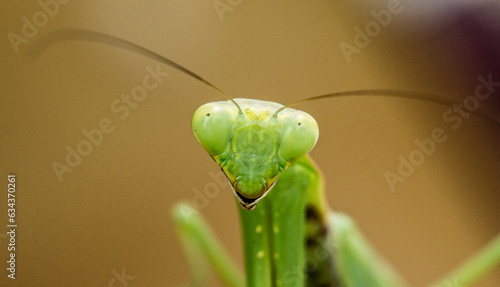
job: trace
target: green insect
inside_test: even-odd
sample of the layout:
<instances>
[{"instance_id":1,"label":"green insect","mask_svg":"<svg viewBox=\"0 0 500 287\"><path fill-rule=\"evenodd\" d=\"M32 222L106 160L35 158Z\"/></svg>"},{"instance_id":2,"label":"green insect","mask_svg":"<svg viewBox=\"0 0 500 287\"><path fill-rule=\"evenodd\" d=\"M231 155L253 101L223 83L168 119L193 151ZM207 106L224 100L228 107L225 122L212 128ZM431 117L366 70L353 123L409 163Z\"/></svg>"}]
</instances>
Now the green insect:
<instances>
[{"instance_id":1,"label":"green insect","mask_svg":"<svg viewBox=\"0 0 500 287\"><path fill-rule=\"evenodd\" d=\"M318 126L312 115L276 103L249 99L232 99L215 86L189 70L162 56L127 41L92 31L70 29L51 33L41 45L47 45L54 41L73 39L106 43L139 53L164 63L206 84L222 93L229 101L208 103L197 109L193 116L192 127L196 138L225 174L239 204L245 256L245 276L238 270L196 210L187 204L179 204L173 212L179 234L182 240L193 271L192 286L204 286L207 281L206 259L227 286L265 287L270 286L341 286L382 287L407 285L397 272L374 251L349 216L330 210L325 200L322 175L318 168L307 155L316 144L319 134ZM464 265L431 286L468 286L475 282L500 263L500 235ZM447 98L431 95L391 90L361 90L326 95L305 99L312 100L342 96L369 95L379 95L415 98L448 104L455 102ZM45 47L35 47L38 52Z\"/></svg>"},{"instance_id":2,"label":"green insect","mask_svg":"<svg viewBox=\"0 0 500 287\"><path fill-rule=\"evenodd\" d=\"M200 107L194 114L192 124L195 136L208 153L219 165L226 176L241 207L240 214L243 231L247 286L406 286L404 280L385 262L375 252L357 229L355 223L346 215L333 212L327 208L323 192L321 175L316 166L307 155L316 143L319 133L318 125L312 116L304 112L285 107L276 103L249 99L234 99L234 101L208 103ZM500 262L500 236L495 242L473 261L469 265L489 263L480 273ZM441 281L442 285L468 286L478 274L466 268ZM186 232L182 226L192 220L201 226L201 221L178 217L181 233ZM241 279L228 279L229 285L241 286ZM182 206L177 213L181 212L188 207ZM202 242L204 234L197 238Z\"/></svg>"}]
</instances>

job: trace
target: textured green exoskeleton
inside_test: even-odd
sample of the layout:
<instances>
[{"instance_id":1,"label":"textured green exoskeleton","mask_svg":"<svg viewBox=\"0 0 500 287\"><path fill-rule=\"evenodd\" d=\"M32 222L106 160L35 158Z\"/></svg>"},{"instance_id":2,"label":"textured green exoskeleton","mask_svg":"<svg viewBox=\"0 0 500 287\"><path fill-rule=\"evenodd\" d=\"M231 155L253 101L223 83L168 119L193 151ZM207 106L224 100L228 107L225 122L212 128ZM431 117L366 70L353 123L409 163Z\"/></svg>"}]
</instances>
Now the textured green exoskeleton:
<instances>
[{"instance_id":1,"label":"textured green exoskeleton","mask_svg":"<svg viewBox=\"0 0 500 287\"><path fill-rule=\"evenodd\" d=\"M286 109L277 116L272 115L283 106L276 103L246 99L235 99L243 112L239 114L239 109L230 101L209 103L202 106L194 113L192 124L194 135L221 168L231 185L235 194L244 209L253 209L256 205L274 185L282 172L293 162L306 154L313 148L317 141L319 132L317 124L313 117L302 111L291 109Z\"/></svg>"},{"instance_id":2,"label":"textured green exoskeleton","mask_svg":"<svg viewBox=\"0 0 500 287\"><path fill-rule=\"evenodd\" d=\"M308 113L288 108L274 114L283 106L276 103L246 99L234 99L244 113L239 113L237 107L230 101L209 103L202 106L194 113L192 126L195 136L225 173L241 206L240 215L242 224L247 276L247 286L319 286L359 286L356 282L370 282L372 286L403 286L404 284L381 263L373 264L374 258L349 249L349 244L344 244L337 250L322 189L323 183L318 170L306 155L314 146L318 138L318 124ZM351 284L341 284L342 281L350 282L340 274L348 274L335 267L348 267L353 274L360 273L359 280ZM343 226L344 230L352 230L352 224L348 218L339 216L339 226ZM355 234L358 239L353 241L364 246L360 248L364 251L369 249L359 235ZM334 255L347 251L350 255L337 262ZM339 238L352 235L343 231ZM361 264L367 257L371 260L368 264Z\"/></svg>"},{"instance_id":3,"label":"textured green exoskeleton","mask_svg":"<svg viewBox=\"0 0 500 287\"><path fill-rule=\"evenodd\" d=\"M195 136L209 154L219 165L226 176L239 203L243 207L240 211L245 257L246 287L287 286L327 286L378 287L407 286L404 281L371 247L358 230L354 222L346 215L330 211L326 205L321 174L307 154L314 146L319 135L316 121L307 113L289 108L278 111L284 106L276 103L246 99L235 99L233 101L207 103L194 113L192 125ZM482 254L488 254L488 260L481 258L475 260L482 263L484 273L500 262L500 239ZM470 278L460 281L461 286L474 282L473 277L455 275L453 283L458 278ZM232 281L224 280L231 286L242 286L243 282L235 283L234 277ZM445 279L435 286L448 284L451 279ZM469 268L470 273L477 276L477 269ZM223 279L231 272L220 273Z\"/></svg>"},{"instance_id":4,"label":"textured green exoskeleton","mask_svg":"<svg viewBox=\"0 0 500 287\"><path fill-rule=\"evenodd\" d=\"M199 108L193 117L193 130L199 141L224 172L242 208L240 212L244 245L247 287L286 286L319 286L379 287L405 286L404 281L376 254L348 216L330 211L324 197L322 175L306 154L314 147L318 137L318 127L314 119L306 113L288 108L276 112L283 107L276 103L244 99L232 99L212 84L186 68L156 53L128 41L97 32L79 29L66 29L44 34L44 40L32 46L32 52L38 53L54 42L64 40L80 40L103 43L134 52L159 61L204 83L225 95L231 101L210 103ZM228 286L242 287L245 280L196 210L185 204L180 204L173 210L178 232L182 239L193 271L193 286L207 286L206 263L210 263L224 283ZM436 283L432 287L465 287L476 282L489 271L500 264L500 234L477 255L461 267ZM346 96L372 95L404 97L453 105L454 100L434 95L381 89L340 92L313 97L306 100Z\"/></svg>"}]
</instances>

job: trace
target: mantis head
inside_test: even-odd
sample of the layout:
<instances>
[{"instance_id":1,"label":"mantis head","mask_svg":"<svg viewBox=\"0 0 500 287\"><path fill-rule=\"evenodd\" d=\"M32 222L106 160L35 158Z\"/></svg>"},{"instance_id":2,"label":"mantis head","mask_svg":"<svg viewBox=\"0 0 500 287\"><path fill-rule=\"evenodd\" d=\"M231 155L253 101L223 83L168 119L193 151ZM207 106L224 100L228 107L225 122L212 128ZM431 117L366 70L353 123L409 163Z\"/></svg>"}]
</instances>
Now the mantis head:
<instances>
[{"instance_id":1,"label":"mantis head","mask_svg":"<svg viewBox=\"0 0 500 287\"><path fill-rule=\"evenodd\" d=\"M50 45L62 40L81 40L106 44L130 51L158 61L175 69L199 81L216 90L229 100L225 102L213 102L202 106L194 113L192 125L196 137L209 154L220 166L232 187L242 208L251 209L269 192L282 172L296 160L305 155L314 147L318 137L318 127L315 120L307 113L289 108L290 106L307 101L351 96L380 96L422 100L446 105L448 106L458 104L456 98L430 93L388 89L366 89L337 92L311 97L294 102L285 107L276 103L255 100L233 99L217 87L194 72L161 55L129 41L94 31L70 28L53 31L46 35L43 41L39 41L30 47L32 57L35 58ZM494 111L479 109L473 112L499 125L500 121Z\"/></svg>"},{"instance_id":2,"label":"mantis head","mask_svg":"<svg viewBox=\"0 0 500 287\"><path fill-rule=\"evenodd\" d=\"M312 116L304 112L289 108L280 110L283 106L279 104L265 101L245 99L235 99L236 105L231 101L209 103L202 106L195 111L192 122L193 131L197 139L209 154L219 165L226 176L240 204L243 208L251 210L272 188L282 172L296 160L307 154L316 144L319 133L318 125Z\"/></svg>"}]
</instances>

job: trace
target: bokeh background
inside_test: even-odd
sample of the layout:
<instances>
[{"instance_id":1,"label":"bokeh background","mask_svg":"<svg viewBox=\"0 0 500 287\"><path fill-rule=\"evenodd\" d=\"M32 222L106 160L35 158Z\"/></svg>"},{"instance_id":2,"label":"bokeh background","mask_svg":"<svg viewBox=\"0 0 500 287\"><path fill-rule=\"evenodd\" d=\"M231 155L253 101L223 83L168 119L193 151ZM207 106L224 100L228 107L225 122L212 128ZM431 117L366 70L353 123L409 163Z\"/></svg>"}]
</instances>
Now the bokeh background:
<instances>
[{"instance_id":1,"label":"bokeh background","mask_svg":"<svg viewBox=\"0 0 500 287\"><path fill-rule=\"evenodd\" d=\"M363 28L374 19L370 11L380 11L395 1L218 1L73 1L59 5L59 11L14 51L7 35L12 32L22 36L23 16L30 20L43 8L35 1L0 2L0 98L0 165L5 187L9 172L17 175L17 280L8 279L5 267L1 273L0 286L122 286L114 274L125 272L130 278L128 286L178 286L188 281L189 269L171 217L171 210L180 200L197 204L238 265L242 267L239 221L235 200L227 185L220 188L212 198L199 199L219 169L192 136L190 122L193 111L204 102L224 99L214 90L164 65L161 69L170 73L124 120L111 110L111 103L141 84L148 66L155 68L157 62L136 54L105 45L74 41L60 42L43 51L35 61L28 58L32 46L51 31L70 27L90 29L113 35L151 49L200 74L232 96L270 100L282 103L331 92L368 88L389 88L446 94L460 100L474 93L480 74L500 81L500 13L498 1L400 1L401 13L392 15L390 22L348 63L339 46L343 42L354 45L355 27ZM469 116L456 131L442 117L448 106L400 98L369 97L350 97L304 103L298 107L315 116L321 128L320 139L312 154L326 177L328 199L333 208L352 215L371 242L414 286L423 286L437 279L474 254L500 231L500 125L477 115ZM400 156L407 158L417 148L413 140L429 138L434 128L442 127L449 138L392 192L384 176L385 171L397 172ZM103 118L109 118L116 128L59 182L51 165L55 161L65 164L66 147L76 148L85 137L81 131L96 129ZM7 187L0 196L0 262L6 262ZM490 117L498 117L500 89L480 106L489 112ZM499 268L477 286L500 286ZM231 8L220 16L213 5L220 2ZM208 286L221 284L215 279Z\"/></svg>"}]
</instances>

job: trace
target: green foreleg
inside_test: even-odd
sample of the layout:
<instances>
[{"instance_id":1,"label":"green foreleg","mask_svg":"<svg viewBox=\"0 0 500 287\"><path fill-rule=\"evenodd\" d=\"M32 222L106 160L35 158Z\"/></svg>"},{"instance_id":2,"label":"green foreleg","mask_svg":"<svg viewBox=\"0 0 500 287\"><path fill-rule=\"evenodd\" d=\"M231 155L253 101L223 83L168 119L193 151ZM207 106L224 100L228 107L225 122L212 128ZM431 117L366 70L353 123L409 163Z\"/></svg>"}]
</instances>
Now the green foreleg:
<instances>
[{"instance_id":1,"label":"green foreleg","mask_svg":"<svg viewBox=\"0 0 500 287\"><path fill-rule=\"evenodd\" d=\"M305 204L307 191L309 187L314 185L315 178L304 172L309 161L305 158L290 166L281 176L276 185L266 197L252 211L240 210L241 217L247 274L247 287L262 286L294 286L298 287L305 286L305 254L304 249L305 227Z\"/></svg>"},{"instance_id":2,"label":"green foreleg","mask_svg":"<svg viewBox=\"0 0 500 287\"><path fill-rule=\"evenodd\" d=\"M487 273L500 265L500 234L480 251L473 258L438 282L433 284L432 287L446 287L451 285L463 287L468 286L477 282Z\"/></svg>"},{"instance_id":3,"label":"green foreleg","mask_svg":"<svg viewBox=\"0 0 500 287\"><path fill-rule=\"evenodd\" d=\"M338 213L334 213L329 211L323 189L323 184L320 173L311 160L303 160L303 164L307 174L315 179L307 192L306 221L307 227L306 238L308 286L330 286L363 287L367 286L374 287L381 286L385 287L396 286L405 286L404 282L390 266L376 254L357 228L354 222L348 216Z\"/></svg>"},{"instance_id":4,"label":"green foreleg","mask_svg":"<svg viewBox=\"0 0 500 287\"><path fill-rule=\"evenodd\" d=\"M225 284L227 286L241 287L244 281L242 273L231 260L227 253L218 241L204 220L202 219L197 210L186 204L180 204L174 208L174 217L178 233L183 242L192 270L193 286L207 286L207 270L205 261L208 261L213 267L218 275ZM208 260L203 260L205 258Z\"/></svg>"},{"instance_id":5,"label":"green foreleg","mask_svg":"<svg viewBox=\"0 0 500 287\"><path fill-rule=\"evenodd\" d=\"M405 286L404 282L391 267L380 258L371 248L369 244L363 237L351 219L346 215L339 213L330 213L330 221L333 231L333 237L336 252L335 259L340 275L345 286ZM500 264L500 234L474 257L468 261L462 266L442 279L432 285L432 287L440 287L459 286L461 287L470 286L480 280L487 273Z\"/></svg>"},{"instance_id":6,"label":"green foreleg","mask_svg":"<svg viewBox=\"0 0 500 287\"><path fill-rule=\"evenodd\" d=\"M330 217L322 189L323 185L319 172L308 158L304 157L293 164L282 174L276 185L267 197L262 200L253 211L241 210L240 213L242 222L248 287L261 286L383 286L405 286L402 282L375 254L357 230L353 222L345 216L340 214Z\"/></svg>"},{"instance_id":7,"label":"green foreleg","mask_svg":"<svg viewBox=\"0 0 500 287\"><path fill-rule=\"evenodd\" d=\"M250 211L241 209L240 213L242 224L248 287L261 286L304 286L304 206L305 196L304 187L307 182L298 182L294 178L299 166L292 165L288 170L284 172L269 195L260 202L254 210Z\"/></svg>"},{"instance_id":8,"label":"green foreleg","mask_svg":"<svg viewBox=\"0 0 500 287\"><path fill-rule=\"evenodd\" d=\"M271 254L269 229L271 225L269 221L268 212L268 201L265 197L256 207L255 209L251 211L240 208L240 213L242 233L246 272L247 287L272 287L272 270L270 252Z\"/></svg>"},{"instance_id":9,"label":"green foreleg","mask_svg":"<svg viewBox=\"0 0 500 287\"><path fill-rule=\"evenodd\" d=\"M339 213L332 212L329 217L335 249L335 260L339 276L345 287L356 287L367 286L376 287L407 286L402 279L372 248L360 232L354 222L346 215Z\"/></svg>"},{"instance_id":10,"label":"green foreleg","mask_svg":"<svg viewBox=\"0 0 500 287\"><path fill-rule=\"evenodd\" d=\"M312 178L307 172L307 168L304 164L308 159L303 158L290 166L281 176L276 185L269 195L271 203L270 213L273 225L270 231L273 235L273 257L275 264L275 278L276 286L291 286L298 287L305 286L305 252L304 248L305 228L305 204L308 188L313 185Z\"/></svg>"}]
</instances>

